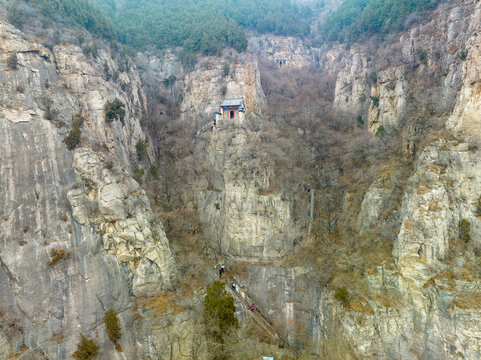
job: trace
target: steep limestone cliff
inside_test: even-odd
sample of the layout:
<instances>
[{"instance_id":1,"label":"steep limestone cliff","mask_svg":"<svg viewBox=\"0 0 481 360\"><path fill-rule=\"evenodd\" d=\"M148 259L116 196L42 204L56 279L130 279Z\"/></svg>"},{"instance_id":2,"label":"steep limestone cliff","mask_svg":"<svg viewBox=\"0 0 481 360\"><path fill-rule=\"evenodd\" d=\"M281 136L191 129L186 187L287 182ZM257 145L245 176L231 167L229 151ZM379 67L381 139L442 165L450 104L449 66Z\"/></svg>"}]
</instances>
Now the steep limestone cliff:
<instances>
[{"instance_id":1,"label":"steep limestone cliff","mask_svg":"<svg viewBox=\"0 0 481 360\"><path fill-rule=\"evenodd\" d=\"M78 46L60 43L48 49L40 38L1 22L0 63L0 155L0 280L0 313L9 325L0 327L0 339L9 346L0 346L0 358L4 359L16 355L20 358L69 358L76 348L81 332L101 345L102 358L135 358L137 353L136 334L130 324L134 321L133 296L152 294L171 287L175 280L175 266L162 225L153 215L148 198L131 176L136 163L135 144L144 136L139 124L140 112L145 105L145 98L136 69L131 66L118 74L119 84L106 80L105 69L117 73L118 66L106 51L100 49L97 59L89 59ZM117 311L121 321L123 355L116 351L106 332L103 321L105 313L110 307ZM67 135L72 117L78 113L85 117L80 146L69 152L62 140ZM104 117L104 103L117 97L126 104L126 120L106 124ZM54 250L65 250L64 257L55 264L49 266ZM8 68L5 61L13 54L18 55L17 69ZM120 82L131 87L125 91L121 89Z\"/></svg>"}]
</instances>

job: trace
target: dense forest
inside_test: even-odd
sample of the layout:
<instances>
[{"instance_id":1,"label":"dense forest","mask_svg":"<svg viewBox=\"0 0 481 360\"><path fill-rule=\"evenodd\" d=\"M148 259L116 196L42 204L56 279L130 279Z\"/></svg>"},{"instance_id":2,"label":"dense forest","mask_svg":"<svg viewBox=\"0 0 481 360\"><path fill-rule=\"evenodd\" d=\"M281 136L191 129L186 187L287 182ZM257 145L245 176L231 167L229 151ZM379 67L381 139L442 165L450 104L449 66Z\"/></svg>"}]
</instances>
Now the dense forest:
<instances>
[{"instance_id":1,"label":"dense forest","mask_svg":"<svg viewBox=\"0 0 481 360\"><path fill-rule=\"evenodd\" d=\"M114 0L23 0L28 4L34 6L45 16L52 19L70 18L91 32L111 40L117 40L136 49L178 47L184 47L184 62L189 62L197 51L206 55L218 55L223 48L230 47L243 52L247 46L246 31L252 31L262 34L266 33L304 37L310 34L310 25L314 18L312 10L306 6L298 6L288 0L126 0L120 3ZM444 0L346 0L327 19L320 27L320 33L312 36L320 35L323 41L354 41L363 36L370 36L374 34L383 34L404 29L410 14L419 14L434 7ZM26 17L17 8L22 1L17 0L10 7L10 21L18 26L26 22ZM317 5L325 5L322 0Z\"/></svg>"},{"instance_id":2,"label":"dense forest","mask_svg":"<svg viewBox=\"0 0 481 360\"><path fill-rule=\"evenodd\" d=\"M343 3L328 19L322 28L325 38L329 41L353 41L357 39L362 35L370 36L374 34L386 34L390 32L402 30L409 15L432 9L444 0L348 0Z\"/></svg>"},{"instance_id":3,"label":"dense forest","mask_svg":"<svg viewBox=\"0 0 481 360\"><path fill-rule=\"evenodd\" d=\"M286 0L162 0L126 0L120 8L114 0L25 0L26 3L35 7L49 19L70 18L91 32L112 40L116 39L137 49L175 47L180 46L190 53L200 52L207 55L218 54L224 47L231 47L239 51L245 50L247 46L246 30L279 35L290 35L302 37L309 34L312 11L307 7L299 7ZM17 8L21 2L17 1L10 7L11 21L17 25L21 25L27 20Z\"/></svg>"},{"instance_id":4,"label":"dense forest","mask_svg":"<svg viewBox=\"0 0 481 360\"><path fill-rule=\"evenodd\" d=\"M121 41L135 47L143 48L153 46L160 48L172 46L182 46L189 51L207 54L215 54L222 48L226 46L232 47L239 51L245 50L247 41L244 29L256 31L260 33L270 33L282 35L306 36L309 32L309 23L312 13L307 7L297 7L288 0L188 0L181 1L175 0L128 0L118 9L114 0L94 0L94 3L115 25Z\"/></svg>"}]
</instances>

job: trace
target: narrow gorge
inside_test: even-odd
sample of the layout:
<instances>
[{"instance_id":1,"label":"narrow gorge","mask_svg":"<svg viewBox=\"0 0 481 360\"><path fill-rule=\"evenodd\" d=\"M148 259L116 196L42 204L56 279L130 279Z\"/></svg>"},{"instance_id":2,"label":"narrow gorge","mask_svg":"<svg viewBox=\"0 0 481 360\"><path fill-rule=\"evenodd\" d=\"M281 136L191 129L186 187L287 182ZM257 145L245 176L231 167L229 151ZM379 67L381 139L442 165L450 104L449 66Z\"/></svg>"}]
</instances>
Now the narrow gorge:
<instances>
[{"instance_id":1,"label":"narrow gorge","mask_svg":"<svg viewBox=\"0 0 481 360\"><path fill-rule=\"evenodd\" d=\"M320 41L314 35L342 6L340 1L298 1L300 15L311 13L310 35L278 35L275 31L247 30L245 50L236 49L238 38L212 52L186 53L187 45L131 48L128 35L115 42L76 21L51 17L58 22L52 24L38 1L20 2L16 11L27 19L18 24L10 1L0 0L0 259L0 360L73 359L82 335L96 343L98 359L257 359L267 356L279 359L480 359L481 355L481 61L481 1L441 1L424 13L412 13L399 30L341 41ZM234 301L237 326L220 340L209 335L206 301L223 265L226 294ZM246 113L231 119L220 113L224 99L243 99ZM122 337L114 340L104 316L112 308L118 318ZM96 0L88 3L111 17L109 3L116 4L117 13L131 2Z\"/></svg>"}]
</instances>

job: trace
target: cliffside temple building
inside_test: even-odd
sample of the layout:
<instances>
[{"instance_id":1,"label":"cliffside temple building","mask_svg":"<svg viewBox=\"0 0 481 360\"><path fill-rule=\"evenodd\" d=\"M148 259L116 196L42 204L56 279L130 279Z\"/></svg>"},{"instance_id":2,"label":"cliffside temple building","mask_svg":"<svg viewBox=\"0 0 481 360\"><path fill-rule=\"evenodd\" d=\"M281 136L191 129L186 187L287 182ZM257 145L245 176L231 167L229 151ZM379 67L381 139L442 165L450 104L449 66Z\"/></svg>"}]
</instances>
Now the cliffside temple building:
<instances>
[{"instance_id":1,"label":"cliffside temple building","mask_svg":"<svg viewBox=\"0 0 481 360\"><path fill-rule=\"evenodd\" d=\"M220 106L222 112L216 112L216 121L230 119L238 119L239 121L243 121L245 116L245 104L243 98L225 98Z\"/></svg>"}]
</instances>

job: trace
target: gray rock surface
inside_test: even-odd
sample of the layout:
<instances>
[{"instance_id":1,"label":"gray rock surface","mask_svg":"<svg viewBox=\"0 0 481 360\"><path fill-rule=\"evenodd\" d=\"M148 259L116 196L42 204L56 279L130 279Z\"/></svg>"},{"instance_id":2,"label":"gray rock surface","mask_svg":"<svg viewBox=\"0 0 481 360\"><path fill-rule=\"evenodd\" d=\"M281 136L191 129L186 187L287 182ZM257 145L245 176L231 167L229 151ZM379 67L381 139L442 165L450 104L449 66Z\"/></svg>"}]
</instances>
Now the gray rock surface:
<instances>
[{"instance_id":1,"label":"gray rock surface","mask_svg":"<svg viewBox=\"0 0 481 360\"><path fill-rule=\"evenodd\" d=\"M132 295L153 294L170 287L175 281L173 258L161 223L155 219L145 194L130 176L132 158L137 140L143 136L135 110L141 108L142 90L134 68L122 75L131 86L131 93L126 93L116 84L103 79L101 70L104 62L116 66L107 53L101 50L98 60L87 59L78 46L57 44L51 51L31 37L2 22L1 27L0 55L3 60L0 66L0 315L13 325L0 328L0 347L0 359L7 359L16 354L23 359L66 359L75 350L81 333L94 339L101 347L101 357L110 359L135 358L137 353L137 336L130 324L134 321L134 305ZM124 354L117 353L106 332L103 320L106 310L114 308L119 315L123 334L121 342ZM72 152L68 151L63 141L72 116L79 111L86 117L82 130L82 143ZM104 122L103 109L105 101L118 96L126 105L127 114L124 125L118 121L109 126ZM17 70L6 69L5 58L16 51L20 62ZM66 257L54 265L48 266L53 249L64 249ZM109 159L114 164L111 171L105 167ZM53 114L50 121L46 119L49 108Z\"/></svg>"}]
</instances>

